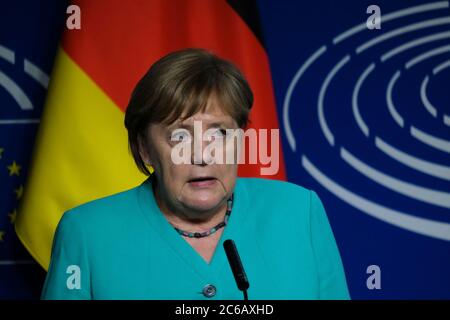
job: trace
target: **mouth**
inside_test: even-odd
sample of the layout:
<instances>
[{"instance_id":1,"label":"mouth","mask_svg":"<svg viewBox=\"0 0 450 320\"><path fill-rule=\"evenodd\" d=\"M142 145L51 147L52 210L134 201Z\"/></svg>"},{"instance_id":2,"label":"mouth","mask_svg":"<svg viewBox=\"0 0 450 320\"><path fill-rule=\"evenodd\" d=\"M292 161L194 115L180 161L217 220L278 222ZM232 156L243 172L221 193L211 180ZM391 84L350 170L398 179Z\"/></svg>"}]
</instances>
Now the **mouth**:
<instances>
[{"instance_id":1,"label":"mouth","mask_svg":"<svg viewBox=\"0 0 450 320\"><path fill-rule=\"evenodd\" d=\"M204 177L198 177L188 180L188 184L193 187L198 188L202 188L209 187L215 184L217 180L216 178L208 176Z\"/></svg>"}]
</instances>

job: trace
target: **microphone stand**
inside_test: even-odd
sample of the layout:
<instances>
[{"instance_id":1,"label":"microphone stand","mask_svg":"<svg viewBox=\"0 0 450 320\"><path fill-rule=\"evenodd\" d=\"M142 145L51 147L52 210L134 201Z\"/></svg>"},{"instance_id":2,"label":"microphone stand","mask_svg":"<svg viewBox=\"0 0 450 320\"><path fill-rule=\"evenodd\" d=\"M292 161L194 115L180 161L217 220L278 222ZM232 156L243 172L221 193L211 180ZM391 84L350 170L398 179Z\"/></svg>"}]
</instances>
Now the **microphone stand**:
<instances>
[{"instance_id":1,"label":"microphone stand","mask_svg":"<svg viewBox=\"0 0 450 320\"><path fill-rule=\"evenodd\" d=\"M238 289L243 292L244 300L248 301L248 297L247 290L249 287L249 283L241 261L235 245L234 241L230 239L224 241L223 245L231 268L237 285Z\"/></svg>"}]
</instances>

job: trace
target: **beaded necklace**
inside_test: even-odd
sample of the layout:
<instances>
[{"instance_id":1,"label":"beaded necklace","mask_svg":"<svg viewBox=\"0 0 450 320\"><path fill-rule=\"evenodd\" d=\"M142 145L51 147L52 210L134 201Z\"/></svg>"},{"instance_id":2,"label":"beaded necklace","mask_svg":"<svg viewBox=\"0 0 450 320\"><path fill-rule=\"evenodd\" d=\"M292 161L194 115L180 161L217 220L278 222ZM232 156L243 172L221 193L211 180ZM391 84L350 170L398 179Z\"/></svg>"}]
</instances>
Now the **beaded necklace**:
<instances>
[{"instance_id":1,"label":"beaded necklace","mask_svg":"<svg viewBox=\"0 0 450 320\"><path fill-rule=\"evenodd\" d=\"M185 237L194 238L200 238L208 236L214 233L221 228L226 226L228 222L231 213L233 202L233 194L227 201L227 210L223 221L219 223L215 226L208 230L203 232L191 232L185 231L175 227L174 228L179 234Z\"/></svg>"}]
</instances>

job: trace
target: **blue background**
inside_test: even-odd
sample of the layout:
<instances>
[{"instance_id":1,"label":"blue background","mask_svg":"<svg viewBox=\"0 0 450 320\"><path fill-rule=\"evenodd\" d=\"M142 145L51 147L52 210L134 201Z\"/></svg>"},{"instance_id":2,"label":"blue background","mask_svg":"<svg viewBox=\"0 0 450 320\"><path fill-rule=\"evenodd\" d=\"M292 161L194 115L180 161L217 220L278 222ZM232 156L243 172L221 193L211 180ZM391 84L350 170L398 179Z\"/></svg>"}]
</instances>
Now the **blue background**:
<instances>
[{"instance_id":1,"label":"blue background","mask_svg":"<svg viewBox=\"0 0 450 320\"><path fill-rule=\"evenodd\" d=\"M4 88L0 86L0 120L22 120L26 119L39 120L47 91L33 79L24 73L23 63L24 59L31 61L45 72L50 74L65 16L66 2L57 0L51 1L2 1L0 5L0 45L14 51L15 55L15 65L0 58L0 70L14 81L21 87L35 107L31 110L22 110ZM30 162L35 135L40 122L32 122L24 124L4 124L0 122L0 148L4 149L1 155L0 162L0 232L4 232L3 241L0 239L0 299L35 299L39 298L45 276L45 272L30 256L22 246L15 233L13 224L9 215L17 209L20 198L15 191L24 186ZM21 168L18 175L11 175L7 167L11 165L15 161Z\"/></svg>"}]
</instances>

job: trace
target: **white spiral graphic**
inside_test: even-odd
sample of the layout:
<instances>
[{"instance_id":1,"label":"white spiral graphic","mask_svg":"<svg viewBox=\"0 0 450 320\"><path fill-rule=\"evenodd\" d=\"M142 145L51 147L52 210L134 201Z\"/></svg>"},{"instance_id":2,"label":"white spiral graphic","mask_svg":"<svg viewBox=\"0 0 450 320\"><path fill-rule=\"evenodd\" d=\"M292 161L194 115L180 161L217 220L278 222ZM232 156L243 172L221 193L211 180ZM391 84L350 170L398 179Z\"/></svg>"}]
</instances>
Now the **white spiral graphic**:
<instances>
[{"instance_id":1,"label":"white spiral graphic","mask_svg":"<svg viewBox=\"0 0 450 320\"><path fill-rule=\"evenodd\" d=\"M0 85L15 101L22 111L33 110L34 106L31 100L22 88L10 77L0 69ZM23 59L23 67L22 71L34 80L45 89L48 89L49 80L49 76L39 67L27 59ZM16 65L16 59L14 51L0 44L0 58L13 65ZM39 123L39 119L0 119L0 124L4 125L11 124Z\"/></svg>"},{"instance_id":2,"label":"white spiral graphic","mask_svg":"<svg viewBox=\"0 0 450 320\"><path fill-rule=\"evenodd\" d=\"M383 43L397 41L401 35L413 35L418 31L427 31L437 27L450 27L450 15L416 22L391 30L358 45L355 50L341 56L329 70L318 90L317 103L317 117L321 132L331 149L336 149L341 160L361 176L382 187L398 194L439 208L450 209L450 193L429 187L421 186L399 178L361 160L333 131L326 116L325 98L329 88L337 76L350 66L355 58ZM369 125L360 109L360 92L367 80L371 77L391 59L419 48L423 45L450 39L450 30L415 38L381 54L378 61L369 62L354 84L349 103L354 120L363 137L385 156L410 169L441 181L450 181L450 166L435 162L412 154L391 142L384 132L378 133ZM338 198L357 209L375 218L400 228L433 238L450 241L450 223L430 219L394 209L365 197L337 182L315 164L303 151L300 155L302 167L319 183ZM450 154L450 141L426 131L418 124L408 121L396 105L396 91L398 83L402 81L402 76L426 61L444 56L450 52L450 45L443 45L420 53L407 61L392 74L385 88L385 104L391 121L396 124L398 130L403 130L419 144L443 154ZM282 120L289 147L298 154L298 143L292 129L290 118L290 108L292 108L292 96L301 83L306 73L310 72L335 46L342 46L346 40L365 30L366 26L365 22L355 26L333 38L332 45L322 45L302 64L290 82L284 98ZM443 113L431 102L427 89L434 76L450 67L450 59L436 65L422 81L418 95L424 109L434 119L438 119L440 125L450 126L450 115ZM447 0L406 8L382 16L383 27L390 21L395 21L404 17L411 17L428 12L437 12L450 8Z\"/></svg>"}]
</instances>

